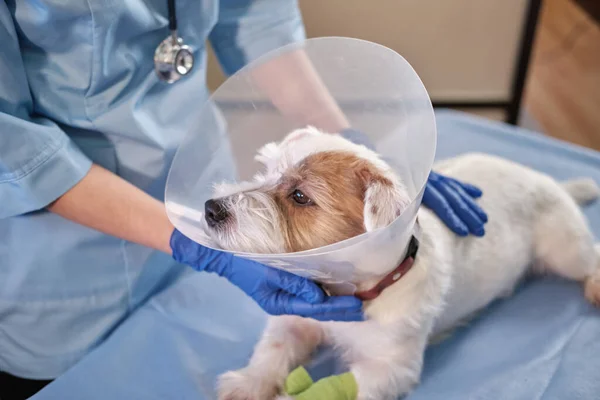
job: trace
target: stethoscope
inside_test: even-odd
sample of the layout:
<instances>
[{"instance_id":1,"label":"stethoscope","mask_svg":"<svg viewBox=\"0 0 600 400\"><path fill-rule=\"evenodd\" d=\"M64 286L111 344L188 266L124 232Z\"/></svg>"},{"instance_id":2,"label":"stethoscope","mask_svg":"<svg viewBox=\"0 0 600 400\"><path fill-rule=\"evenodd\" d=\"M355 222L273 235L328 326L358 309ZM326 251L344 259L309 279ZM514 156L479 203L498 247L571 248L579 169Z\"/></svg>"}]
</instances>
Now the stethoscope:
<instances>
[{"instance_id":1,"label":"stethoscope","mask_svg":"<svg viewBox=\"0 0 600 400\"><path fill-rule=\"evenodd\" d=\"M177 23L175 7L175 0L167 0L168 4L169 27L170 35L164 40L160 44L157 48L154 56L155 70L160 79L168 83L173 83L189 73L192 69L194 64L194 57L192 51L187 45L183 44L183 40L177 34Z\"/></svg>"}]
</instances>

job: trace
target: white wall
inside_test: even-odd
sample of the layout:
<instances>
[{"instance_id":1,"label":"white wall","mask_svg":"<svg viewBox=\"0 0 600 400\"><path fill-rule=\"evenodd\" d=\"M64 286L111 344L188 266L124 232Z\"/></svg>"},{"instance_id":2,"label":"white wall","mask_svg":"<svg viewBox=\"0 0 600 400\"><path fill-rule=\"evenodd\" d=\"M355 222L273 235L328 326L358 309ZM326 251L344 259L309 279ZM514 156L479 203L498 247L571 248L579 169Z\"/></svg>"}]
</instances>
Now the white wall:
<instances>
[{"instance_id":1,"label":"white wall","mask_svg":"<svg viewBox=\"0 0 600 400\"><path fill-rule=\"evenodd\" d=\"M345 36L361 38L382 44L395 50L406 58L413 66L424 82L432 99L436 101L503 101L509 99L514 67L516 62L528 1L523 0L300 0L300 5L309 37L326 36ZM223 79L211 54L209 61L209 84L211 88L217 87Z\"/></svg>"}]
</instances>

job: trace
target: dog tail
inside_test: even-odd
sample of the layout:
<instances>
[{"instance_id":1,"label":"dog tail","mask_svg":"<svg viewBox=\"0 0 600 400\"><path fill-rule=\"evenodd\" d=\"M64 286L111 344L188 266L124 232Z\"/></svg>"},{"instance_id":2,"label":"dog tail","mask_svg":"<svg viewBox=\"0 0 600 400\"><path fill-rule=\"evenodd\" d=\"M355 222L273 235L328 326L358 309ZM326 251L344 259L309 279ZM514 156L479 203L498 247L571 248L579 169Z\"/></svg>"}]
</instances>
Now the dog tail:
<instances>
[{"instance_id":1,"label":"dog tail","mask_svg":"<svg viewBox=\"0 0 600 400\"><path fill-rule=\"evenodd\" d=\"M596 200L600 197L600 187L593 179L589 178L579 178L562 182L562 186L576 202L580 205L586 205Z\"/></svg>"}]
</instances>

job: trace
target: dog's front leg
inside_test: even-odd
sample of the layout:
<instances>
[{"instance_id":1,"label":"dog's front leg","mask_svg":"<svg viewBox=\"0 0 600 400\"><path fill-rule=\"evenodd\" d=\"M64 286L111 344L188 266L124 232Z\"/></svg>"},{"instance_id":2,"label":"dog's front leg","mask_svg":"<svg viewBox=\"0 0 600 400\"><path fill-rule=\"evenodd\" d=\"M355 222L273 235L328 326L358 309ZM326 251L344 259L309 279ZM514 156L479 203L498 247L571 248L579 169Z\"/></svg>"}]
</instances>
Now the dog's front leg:
<instances>
[{"instance_id":1,"label":"dog's front leg","mask_svg":"<svg viewBox=\"0 0 600 400\"><path fill-rule=\"evenodd\" d=\"M350 327L342 324L332 323L326 325L328 330L327 339L332 341L342 352L343 357L348 364L350 371L354 377L358 388L358 400L379 400L396 399L401 395L408 393L419 381L428 334L431 324L424 319L418 320L413 318L408 321L404 319L392 324L382 324L372 320L361 323L354 324Z\"/></svg>"},{"instance_id":2,"label":"dog's front leg","mask_svg":"<svg viewBox=\"0 0 600 400\"><path fill-rule=\"evenodd\" d=\"M323 330L321 324L315 320L292 316L270 317L263 336L256 346L248 366L240 370L226 373L219 378L218 391L220 400L268 400L274 398L281 390L285 379L292 369L306 360L314 350L323 340Z\"/></svg>"},{"instance_id":3,"label":"dog's front leg","mask_svg":"<svg viewBox=\"0 0 600 400\"><path fill-rule=\"evenodd\" d=\"M417 317L411 314L411 318L403 318L393 323L388 322L383 324L374 320L351 324L331 323L323 323L326 330L326 339L339 349L355 380L358 390L357 400L396 400L399 396L410 392L413 387L419 382L428 335L432 325L424 315Z\"/></svg>"},{"instance_id":4,"label":"dog's front leg","mask_svg":"<svg viewBox=\"0 0 600 400\"><path fill-rule=\"evenodd\" d=\"M358 388L358 400L395 400L400 396L409 393L419 382L422 369L426 340L426 336L417 336L405 337L401 343L396 344L395 348L390 348L387 354L380 353L371 357L366 357L351 363L350 370L354 375Z\"/></svg>"}]
</instances>

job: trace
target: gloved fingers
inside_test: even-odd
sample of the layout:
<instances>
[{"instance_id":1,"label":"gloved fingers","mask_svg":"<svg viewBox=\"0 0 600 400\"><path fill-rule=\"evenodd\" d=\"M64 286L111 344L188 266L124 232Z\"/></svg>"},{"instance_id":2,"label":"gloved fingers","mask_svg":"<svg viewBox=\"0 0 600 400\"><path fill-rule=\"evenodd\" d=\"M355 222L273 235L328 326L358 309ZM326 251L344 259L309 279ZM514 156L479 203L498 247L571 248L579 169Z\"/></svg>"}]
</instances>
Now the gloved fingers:
<instances>
[{"instance_id":1,"label":"gloved fingers","mask_svg":"<svg viewBox=\"0 0 600 400\"><path fill-rule=\"evenodd\" d=\"M170 245L173 257L176 261L187 265L197 270L208 270L221 274L231 262L233 255L220 251L211 249L196 242L190 239L178 230L174 229L170 239Z\"/></svg>"},{"instance_id":2,"label":"gloved fingers","mask_svg":"<svg viewBox=\"0 0 600 400\"><path fill-rule=\"evenodd\" d=\"M447 200L451 208L452 212L456 214L459 219L467 226L470 233L479 236L483 236L485 232L483 227L484 223L477 213L473 211L469 202L474 203L459 187L454 187L448 184L440 184L435 186Z\"/></svg>"},{"instance_id":3,"label":"gloved fingers","mask_svg":"<svg viewBox=\"0 0 600 400\"><path fill-rule=\"evenodd\" d=\"M474 198L478 198L482 196L483 192L477 187L468 183L462 182L457 180L453 178L448 177L445 179L447 179L460 187L469 195Z\"/></svg>"},{"instance_id":4,"label":"gloved fingers","mask_svg":"<svg viewBox=\"0 0 600 400\"><path fill-rule=\"evenodd\" d=\"M268 275L268 283L275 289L280 289L290 294L300 298L309 303L314 304L318 304L325 301L326 296L323 290L314 282L306 278L301 277L285 271L272 268Z\"/></svg>"},{"instance_id":5,"label":"gloved fingers","mask_svg":"<svg viewBox=\"0 0 600 400\"><path fill-rule=\"evenodd\" d=\"M444 175L439 174L431 170L429 177L427 181L435 184L444 184L444 181L454 182L454 183L463 188L464 191L472 197L477 198L481 197L483 193L479 188L475 186Z\"/></svg>"},{"instance_id":6,"label":"gloved fingers","mask_svg":"<svg viewBox=\"0 0 600 400\"><path fill-rule=\"evenodd\" d=\"M452 209L450 205L446 199L434 185L433 183L429 182L424 193L422 203L427 207L434 211L437 216L456 234L460 236L466 236L469 234L469 230L466 224L465 225Z\"/></svg>"},{"instance_id":7,"label":"gloved fingers","mask_svg":"<svg viewBox=\"0 0 600 400\"><path fill-rule=\"evenodd\" d=\"M488 217L484 210L470 197L468 197L464 190L462 186L453 182L448 183L457 191L462 198L469 206L472 211L475 212L484 224L488 222Z\"/></svg>"},{"instance_id":8,"label":"gloved fingers","mask_svg":"<svg viewBox=\"0 0 600 400\"><path fill-rule=\"evenodd\" d=\"M178 230L175 228L171 235L170 241L170 245L174 259L179 262L190 265L198 261L198 244L188 238L184 235Z\"/></svg>"},{"instance_id":9,"label":"gloved fingers","mask_svg":"<svg viewBox=\"0 0 600 400\"><path fill-rule=\"evenodd\" d=\"M365 319L362 312L362 301L356 297L350 296L337 296L327 297L322 303L316 304L311 304L300 298L285 292L281 291L271 294L263 303L263 308L268 312L279 315L283 314L296 315L323 321L361 321Z\"/></svg>"}]
</instances>

